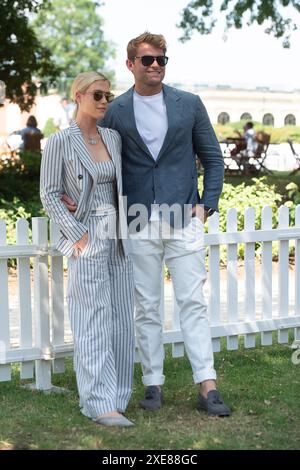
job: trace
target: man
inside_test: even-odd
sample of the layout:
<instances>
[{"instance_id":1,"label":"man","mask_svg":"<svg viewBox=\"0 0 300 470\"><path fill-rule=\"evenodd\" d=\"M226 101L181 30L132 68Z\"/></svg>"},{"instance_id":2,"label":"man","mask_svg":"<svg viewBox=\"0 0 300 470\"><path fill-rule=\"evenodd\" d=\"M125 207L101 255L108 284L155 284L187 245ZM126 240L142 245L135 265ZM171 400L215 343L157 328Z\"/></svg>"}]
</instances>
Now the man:
<instances>
[{"instance_id":1,"label":"man","mask_svg":"<svg viewBox=\"0 0 300 470\"><path fill-rule=\"evenodd\" d=\"M185 346L193 371L194 382L202 384L198 405L214 415L225 416L230 414L230 410L223 402L216 388L211 339L206 306L202 290L206 275L204 260L204 248L193 239L193 229L198 225L197 217L204 218L216 210L223 183L224 167L223 158L215 135L204 107L198 96L163 85L167 61L165 40L163 36L146 32L128 43L126 67L134 74L135 86L116 99L110 106L104 120L104 125L117 130L121 134L123 147L122 156L124 195L128 197L129 223L134 215L130 210L134 204L144 204L147 208L149 222L142 221L140 234L132 235L131 253L134 269L136 301L136 332L143 374L143 382L146 387L145 397L140 403L143 408L153 410L160 408L163 400L162 387L164 382L162 326L159 312L162 264L164 258L172 278L176 299L180 309L180 320ZM184 229L182 237L171 236L164 238L164 224L157 205L193 206L194 217ZM204 167L204 192L199 199L195 153ZM204 205L204 215L202 206L195 208L197 202Z\"/></svg>"},{"instance_id":2,"label":"man","mask_svg":"<svg viewBox=\"0 0 300 470\"><path fill-rule=\"evenodd\" d=\"M159 311L163 259L167 265L172 278L176 299L180 309L180 323L186 350L192 367L194 382L200 385L200 390L198 407L218 416L227 416L231 413L216 389L216 373L213 366L213 356L206 304L203 295L203 285L206 279L205 252L201 238L196 237L203 230L202 221L217 209L223 182L224 168L223 158L215 135L204 107L198 96L163 85L167 61L165 40L163 36L146 32L128 43L127 67L134 74L135 86L111 103L102 125L118 130L122 138L123 193L127 198L129 230L131 234L131 254L134 270L136 309L135 322L139 352L143 373L143 382L146 387L145 397L140 403L141 407L148 410L158 410L162 405L163 399L162 386L164 382L162 324ZM195 153L200 160L204 169L204 192L199 198ZM166 222L165 208L175 206L175 211ZM195 217L190 218L189 207ZM176 210L179 206L181 215Z\"/></svg>"}]
</instances>

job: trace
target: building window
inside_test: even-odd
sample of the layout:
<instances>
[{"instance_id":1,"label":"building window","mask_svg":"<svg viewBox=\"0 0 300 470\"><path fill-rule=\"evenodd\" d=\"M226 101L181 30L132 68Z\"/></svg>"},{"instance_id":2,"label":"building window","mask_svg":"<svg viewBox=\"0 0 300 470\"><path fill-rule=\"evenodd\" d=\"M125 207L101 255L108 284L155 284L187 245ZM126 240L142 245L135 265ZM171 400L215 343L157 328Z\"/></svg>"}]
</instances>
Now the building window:
<instances>
[{"instance_id":1,"label":"building window","mask_svg":"<svg viewBox=\"0 0 300 470\"><path fill-rule=\"evenodd\" d=\"M243 120L252 121L252 117L250 113L245 112L245 113L242 114L240 118L240 120Z\"/></svg>"},{"instance_id":2,"label":"building window","mask_svg":"<svg viewBox=\"0 0 300 470\"><path fill-rule=\"evenodd\" d=\"M223 124L223 125L230 122L230 117L228 113L224 112L223 112L218 115L218 123Z\"/></svg>"},{"instance_id":3,"label":"building window","mask_svg":"<svg viewBox=\"0 0 300 470\"><path fill-rule=\"evenodd\" d=\"M287 125L294 125L295 127L296 123L296 119L294 115L290 114L289 114L285 117L284 121L284 124Z\"/></svg>"},{"instance_id":4,"label":"building window","mask_svg":"<svg viewBox=\"0 0 300 470\"><path fill-rule=\"evenodd\" d=\"M270 126L274 126L274 118L272 114L268 113L263 116L263 125Z\"/></svg>"}]
</instances>

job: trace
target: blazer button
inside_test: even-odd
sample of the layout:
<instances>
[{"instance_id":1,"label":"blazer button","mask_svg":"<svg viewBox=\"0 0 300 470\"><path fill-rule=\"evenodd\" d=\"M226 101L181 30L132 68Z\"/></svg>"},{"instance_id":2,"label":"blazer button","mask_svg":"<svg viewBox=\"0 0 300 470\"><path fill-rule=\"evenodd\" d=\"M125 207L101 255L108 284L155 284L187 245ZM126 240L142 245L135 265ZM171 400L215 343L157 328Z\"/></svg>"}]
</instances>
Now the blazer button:
<instances>
[{"instance_id":1,"label":"blazer button","mask_svg":"<svg viewBox=\"0 0 300 470\"><path fill-rule=\"evenodd\" d=\"M158 168L158 164L156 164L155 163L154 168Z\"/></svg>"},{"instance_id":2,"label":"blazer button","mask_svg":"<svg viewBox=\"0 0 300 470\"><path fill-rule=\"evenodd\" d=\"M79 180L83 179L83 175L81 174L79 174L78 177Z\"/></svg>"}]
</instances>

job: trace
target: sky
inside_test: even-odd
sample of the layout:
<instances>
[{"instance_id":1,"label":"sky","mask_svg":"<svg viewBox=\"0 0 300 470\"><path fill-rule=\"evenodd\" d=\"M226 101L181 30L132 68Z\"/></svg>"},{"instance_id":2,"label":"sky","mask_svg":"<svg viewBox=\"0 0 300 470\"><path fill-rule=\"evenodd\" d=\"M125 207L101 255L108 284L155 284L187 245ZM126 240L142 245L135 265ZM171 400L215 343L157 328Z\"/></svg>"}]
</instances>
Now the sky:
<instances>
[{"instance_id":1,"label":"sky","mask_svg":"<svg viewBox=\"0 0 300 470\"><path fill-rule=\"evenodd\" d=\"M104 31L105 39L114 42L116 49L116 59L108 62L109 67L115 71L117 82L132 82L132 77L125 64L126 58L126 47L129 40L147 30L153 33L162 33L166 38L168 46L167 54L170 58L166 70L165 83L169 83L223 85L251 88L259 86L282 90L300 89L300 15L293 11L293 19L297 19L298 29L293 35L290 49L284 49L281 44L281 40L268 35L264 33L264 27L255 26L245 27L241 30L230 29L224 42L224 28L220 24L212 34L203 36L195 32L191 40L183 44L178 41L182 31L175 26L180 22L180 13L189 0L105 0L105 4L100 7L99 12L104 21Z\"/></svg>"}]
</instances>

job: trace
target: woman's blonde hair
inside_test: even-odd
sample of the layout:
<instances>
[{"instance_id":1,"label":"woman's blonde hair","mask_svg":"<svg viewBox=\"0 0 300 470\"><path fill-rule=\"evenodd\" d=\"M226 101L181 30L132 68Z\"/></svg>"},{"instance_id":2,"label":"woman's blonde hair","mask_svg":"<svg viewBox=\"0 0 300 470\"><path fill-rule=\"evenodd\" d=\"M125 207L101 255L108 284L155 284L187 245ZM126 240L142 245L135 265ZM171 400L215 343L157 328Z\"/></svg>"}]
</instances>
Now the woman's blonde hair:
<instances>
[{"instance_id":1,"label":"woman's blonde hair","mask_svg":"<svg viewBox=\"0 0 300 470\"><path fill-rule=\"evenodd\" d=\"M102 73L91 71L92 72L87 72L79 73L74 80L71 87L71 96L72 100L76 103L76 107L74 113L74 118L75 120L78 110L78 104L76 100L76 94L77 92L84 93L89 87L94 82L99 80L106 81L110 84L110 82L108 78L104 75Z\"/></svg>"}]
</instances>

